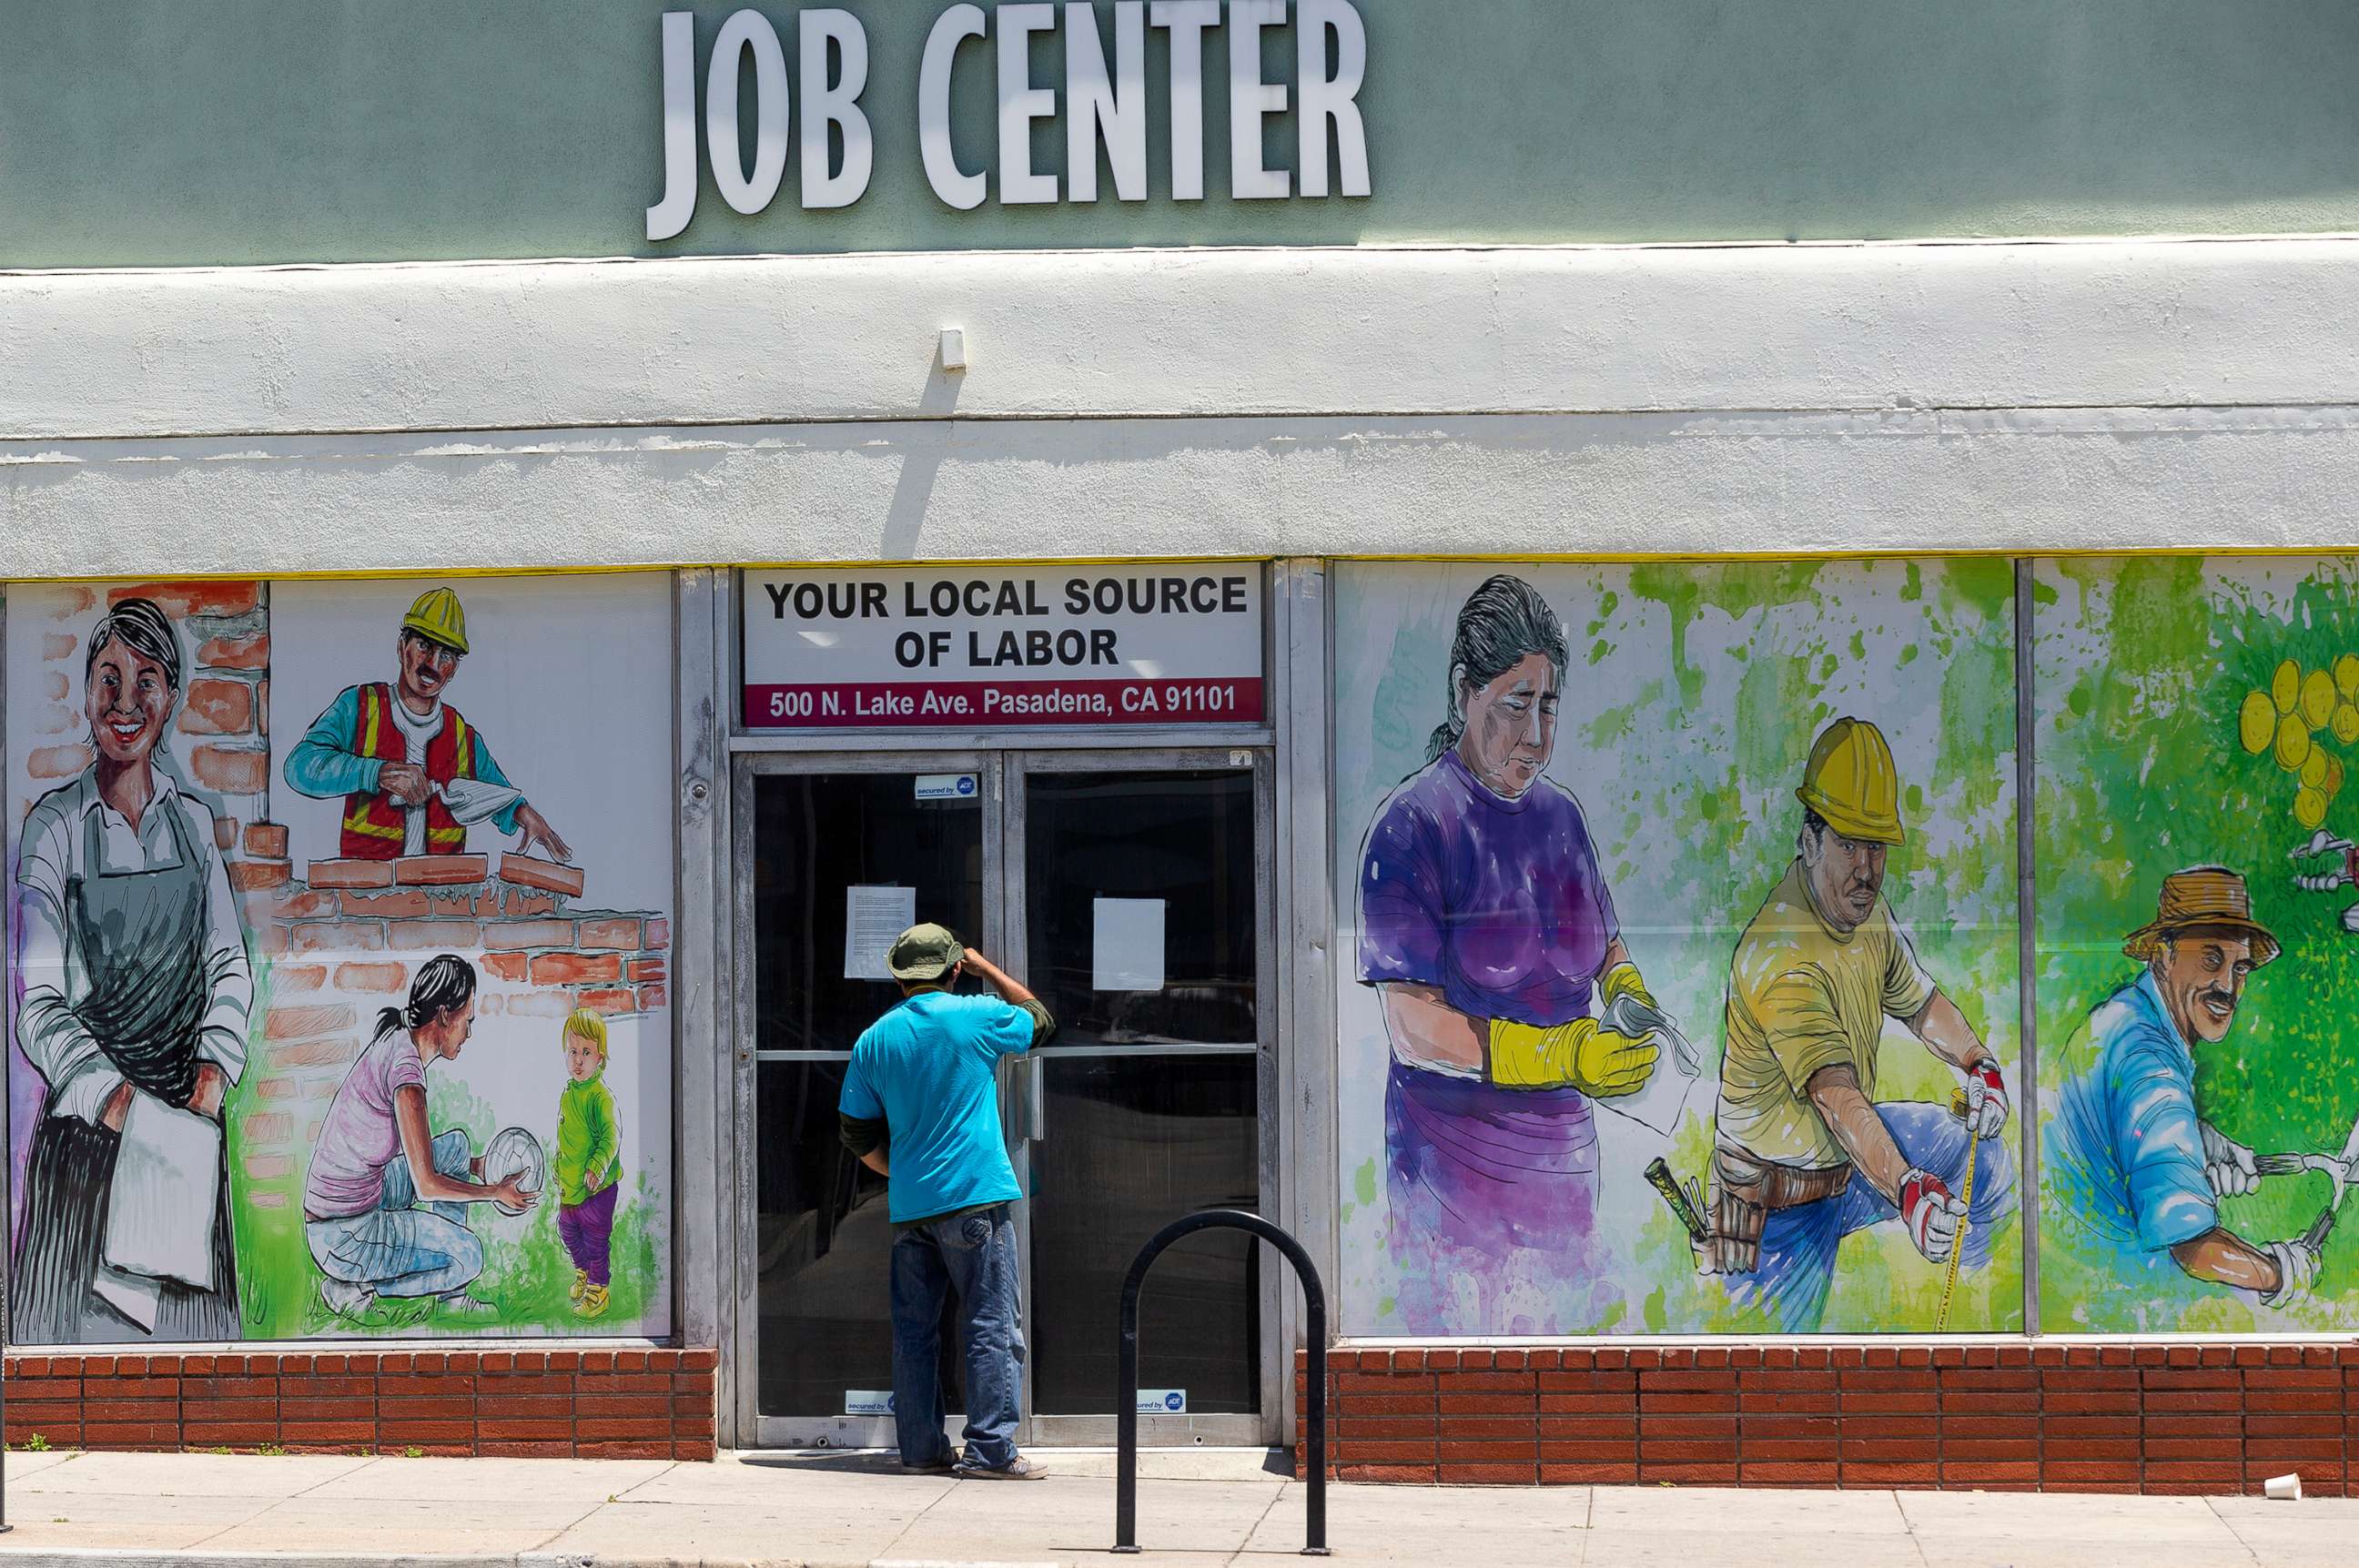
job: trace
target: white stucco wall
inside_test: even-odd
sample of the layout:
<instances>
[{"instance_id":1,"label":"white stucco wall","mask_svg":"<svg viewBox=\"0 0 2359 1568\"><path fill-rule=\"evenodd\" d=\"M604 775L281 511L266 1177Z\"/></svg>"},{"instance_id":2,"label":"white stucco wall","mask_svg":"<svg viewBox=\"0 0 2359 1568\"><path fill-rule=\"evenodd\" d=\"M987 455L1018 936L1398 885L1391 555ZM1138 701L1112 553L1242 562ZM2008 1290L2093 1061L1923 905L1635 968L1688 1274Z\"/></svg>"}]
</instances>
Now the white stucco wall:
<instances>
[{"instance_id":1,"label":"white stucco wall","mask_svg":"<svg viewBox=\"0 0 2359 1568\"><path fill-rule=\"evenodd\" d=\"M2212 242L1015 254L0 275L0 509L13 576L1071 555L1666 552L2339 547L2351 542L2343 498L2359 491L2359 334L2349 331L2359 239ZM946 376L932 361L940 327L964 328L972 368Z\"/></svg>"}]
</instances>

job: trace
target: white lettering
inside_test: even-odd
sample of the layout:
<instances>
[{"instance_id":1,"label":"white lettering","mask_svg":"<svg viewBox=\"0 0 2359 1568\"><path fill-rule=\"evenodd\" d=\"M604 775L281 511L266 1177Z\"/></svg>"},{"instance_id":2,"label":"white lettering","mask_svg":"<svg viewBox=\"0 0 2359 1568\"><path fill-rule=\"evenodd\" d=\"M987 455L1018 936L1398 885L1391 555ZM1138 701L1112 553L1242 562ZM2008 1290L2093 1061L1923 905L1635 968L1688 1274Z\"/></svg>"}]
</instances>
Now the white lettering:
<instances>
[{"instance_id":1,"label":"white lettering","mask_svg":"<svg viewBox=\"0 0 2359 1568\"><path fill-rule=\"evenodd\" d=\"M1289 172L1263 167L1265 117L1286 111L1288 97L1286 86L1266 82L1262 76L1262 34L1266 28L1284 25L1286 0L1232 0L1229 16L1231 196L1237 200L1285 199L1290 192Z\"/></svg>"},{"instance_id":2,"label":"white lettering","mask_svg":"<svg viewBox=\"0 0 2359 1568\"><path fill-rule=\"evenodd\" d=\"M776 193L786 166L789 93L783 51L774 27L759 12L747 8L734 13L718 31L708 67L706 114L707 155L718 190L734 211L749 215L763 212ZM756 132L753 173L745 173L739 142L739 74L741 57L750 49L755 63Z\"/></svg>"},{"instance_id":3,"label":"white lettering","mask_svg":"<svg viewBox=\"0 0 2359 1568\"><path fill-rule=\"evenodd\" d=\"M949 5L936 21L929 36L922 58L919 88L920 142L922 160L929 185L939 198L955 210L969 211L982 204L988 191L984 173L967 174L958 165L951 131L951 89L952 71L959 46L968 38L985 37L985 19L979 6L969 2Z\"/></svg>"},{"instance_id":4,"label":"white lettering","mask_svg":"<svg viewBox=\"0 0 2359 1568\"><path fill-rule=\"evenodd\" d=\"M1056 176L1034 172L1031 165L1030 127L1033 121L1054 116L1057 98L1052 89L1033 87L1030 77L1029 54L1031 34L1055 30L1055 6L1047 0L1028 0L1021 4L1002 4L995 12L997 56L999 198L1002 205L1054 203L1059 194Z\"/></svg>"},{"instance_id":5,"label":"white lettering","mask_svg":"<svg viewBox=\"0 0 2359 1568\"><path fill-rule=\"evenodd\" d=\"M806 209L831 209L853 205L866 191L873 169L873 142L870 123L857 103L866 84L869 61L865 31L856 17L841 9L806 9L799 17L799 58L801 94L801 205ZM840 172L832 172L832 127L842 129L844 158ZM830 44L840 53L841 66L832 87L829 82Z\"/></svg>"},{"instance_id":6,"label":"white lettering","mask_svg":"<svg viewBox=\"0 0 2359 1568\"><path fill-rule=\"evenodd\" d=\"M684 231L692 216L698 194L695 130L693 15L685 11L664 13L661 18L665 191L658 203L646 210L647 236L649 241L669 240Z\"/></svg>"},{"instance_id":7,"label":"white lettering","mask_svg":"<svg viewBox=\"0 0 2359 1568\"><path fill-rule=\"evenodd\" d=\"M1363 20L1350 0L1297 0L1299 191L1304 197L1328 196L1328 125L1334 125L1340 193L1346 197L1367 197L1371 191L1364 122L1354 99L1364 82L1366 60L1366 39ZM1333 75L1327 72L1328 36L1332 30L1337 42Z\"/></svg>"},{"instance_id":8,"label":"white lettering","mask_svg":"<svg viewBox=\"0 0 2359 1568\"><path fill-rule=\"evenodd\" d=\"M1170 32L1169 76L1169 82L1171 144L1171 196L1174 201L1201 201L1204 197L1203 149L1202 57L1205 32L1220 27L1220 0L1155 0L1149 15L1152 26Z\"/></svg>"},{"instance_id":9,"label":"white lettering","mask_svg":"<svg viewBox=\"0 0 2359 1568\"><path fill-rule=\"evenodd\" d=\"M1070 0L1065 8L1067 77L1067 175L1069 198L1076 203L1097 201L1097 147L1103 141L1117 198L1125 202L1146 199L1147 107L1144 82L1144 6L1140 0L1119 0L1114 8L1115 63L1111 82L1092 4L1087 0Z\"/></svg>"}]
</instances>

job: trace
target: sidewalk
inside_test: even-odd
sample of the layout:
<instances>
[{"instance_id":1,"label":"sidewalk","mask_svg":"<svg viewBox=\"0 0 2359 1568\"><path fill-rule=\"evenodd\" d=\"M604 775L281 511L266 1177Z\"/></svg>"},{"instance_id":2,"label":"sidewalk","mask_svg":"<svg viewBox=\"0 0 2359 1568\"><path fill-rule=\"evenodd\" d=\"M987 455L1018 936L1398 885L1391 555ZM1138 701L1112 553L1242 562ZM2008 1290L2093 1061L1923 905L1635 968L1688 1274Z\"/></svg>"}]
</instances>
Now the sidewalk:
<instances>
[{"instance_id":1,"label":"sidewalk","mask_svg":"<svg viewBox=\"0 0 2359 1568\"><path fill-rule=\"evenodd\" d=\"M1111 1454L1048 1453L1054 1475L1036 1484L911 1478L875 1455L730 1454L716 1464L182 1454L10 1454L6 1515L16 1529L0 1539L0 1568L29 1563L206 1565L324 1563L335 1568L469 1563L560 1568L768 1564L841 1568L956 1564L1111 1564L1114 1499ZM1331 1534L1339 1563L1477 1563L1483 1568L1834 1564L1841 1568L2127 1564L2198 1568L2359 1568L2359 1500L2224 1498L1575 1487L1537 1489L1340 1486L1329 1491ZM1259 1453L1181 1451L1153 1454L1140 1497L1140 1537L1149 1568L1271 1565L1294 1558L1302 1542L1304 1487L1267 1470Z\"/></svg>"}]
</instances>

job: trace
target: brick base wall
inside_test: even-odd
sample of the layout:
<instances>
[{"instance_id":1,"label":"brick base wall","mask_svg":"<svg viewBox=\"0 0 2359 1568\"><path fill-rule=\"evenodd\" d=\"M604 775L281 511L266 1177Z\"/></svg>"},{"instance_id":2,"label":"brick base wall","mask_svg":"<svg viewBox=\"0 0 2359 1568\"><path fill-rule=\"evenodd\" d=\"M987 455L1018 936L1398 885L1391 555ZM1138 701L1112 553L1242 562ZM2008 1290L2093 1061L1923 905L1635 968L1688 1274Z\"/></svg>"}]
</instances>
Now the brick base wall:
<instances>
[{"instance_id":1,"label":"brick base wall","mask_svg":"<svg viewBox=\"0 0 2359 1568\"><path fill-rule=\"evenodd\" d=\"M2359 1476L2359 1345L1998 1345L1337 1350L1329 1356L1330 1474L1343 1480L1434 1484L1674 1484L1726 1486L1903 1487L2224 1494L2256 1491L2265 1477L2296 1471L2310 1494L2346 1495ZM1299 1356L1296 1380L1298 1405L1308 1389Z\"/></svg>"},{"instance_id":2,"label":"brick base wall","mask_svg":"<svg viewBox=\"0 0 2359 1568\"><path fill-rule=\"evenodd\" d=\"M49 1447L125 1450L282 1449L288 1452L363 1453L710 1460L715 1455L716 1354L712 1349L653 1349L462 1351L337 1350L203 1354L94 1355L17 1353L5 1356L5 1439L13 1446L39 1436Z\"/></svg>"}]
</instances>

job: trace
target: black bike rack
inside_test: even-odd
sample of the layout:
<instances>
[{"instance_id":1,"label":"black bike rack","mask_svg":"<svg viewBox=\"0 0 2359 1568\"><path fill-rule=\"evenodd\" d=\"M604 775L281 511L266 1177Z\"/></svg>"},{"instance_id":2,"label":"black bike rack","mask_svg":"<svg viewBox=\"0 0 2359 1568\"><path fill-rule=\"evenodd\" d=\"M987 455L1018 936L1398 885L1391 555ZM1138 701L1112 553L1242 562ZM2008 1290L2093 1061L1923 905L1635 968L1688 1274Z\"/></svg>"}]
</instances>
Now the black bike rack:
<instances>
[{"instance_id":1,"label":"black bike rack","mask_svg":"<svg viewBox=\"0 0 2359 1568\"><path fill-rule=\"evenodd\" d=\"M1137 1554L1140 1550L1136 1539L1137 1439L1138 1301L1145 1279L1155 1260L1169 1245L1195 1232L1216 1227L1247 1231L1270 1243L1294 1266L1305 1295L1309 1354L1306 1433L1309 1482L1305 1555L1329 1556L1325 1528L1326 1440L1326 1303L1318 1273L1308 1253L1287 1231L1257 1214L1237 1210L1205 1210L1169 1223L1143 1247L1125 1275L1120 1298L1117 1392L1118 1464L1114 1554Z\"/></svg>"}]
</instances>

